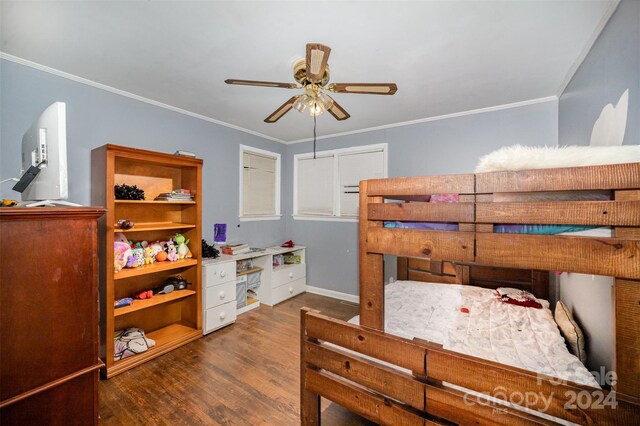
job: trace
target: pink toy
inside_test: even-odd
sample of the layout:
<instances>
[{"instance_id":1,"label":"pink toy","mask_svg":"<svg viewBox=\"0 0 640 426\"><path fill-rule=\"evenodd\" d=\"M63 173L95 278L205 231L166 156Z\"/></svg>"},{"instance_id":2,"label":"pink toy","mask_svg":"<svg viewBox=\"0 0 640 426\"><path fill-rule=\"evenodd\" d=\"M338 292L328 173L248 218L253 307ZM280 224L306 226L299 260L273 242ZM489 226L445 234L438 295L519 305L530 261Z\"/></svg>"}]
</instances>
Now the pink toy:
<instances>
[{"instance_id":1,"label":"pink toy","mask_svg":"<svg viewBox=\"0 0 640 426\"><path fill-rule=\"evenodd\" d=\"M169 241L168 243L167 241L168 249L168 257L167 257L169 261L173 262L178 260L178 255L176 247L173 243L174 242Z\"/></svg>"}]
</instances>

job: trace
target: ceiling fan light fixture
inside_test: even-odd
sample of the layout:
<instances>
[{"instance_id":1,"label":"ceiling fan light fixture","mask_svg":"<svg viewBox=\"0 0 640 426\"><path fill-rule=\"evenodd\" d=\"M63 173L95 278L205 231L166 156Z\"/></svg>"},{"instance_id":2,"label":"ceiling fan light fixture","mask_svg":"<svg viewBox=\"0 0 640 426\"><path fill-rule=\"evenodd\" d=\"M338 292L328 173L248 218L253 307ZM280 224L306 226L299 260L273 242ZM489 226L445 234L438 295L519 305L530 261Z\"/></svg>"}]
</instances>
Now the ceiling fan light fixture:
<instances>
[{"instance_id":1,"label":"ceiling fan light fixture","mask_svg":"<svg viewBox=\"0 0 640 426\"><path fill-rule=\"evenodd\" d=\"M308 105L308 104L305 98L306 95L302 95L297 97L297 99L293 105L293 108L300 112L304 112Z\"/></svg>"},{"instance_id":2,"label":"ceiling fan light fixture","mask_svg":"<svg viewBox=\"0 0 640 426\"><path fill-rule=\"evenodd\" d=\"M333 99L324 93L323 92L319 92L317 96L317 102L326 110L330 109L333 105Z\"/></svg>"},{"instance_id":3,"label":"ceiling fan light fixture","mask_svg":"<svg viewBox=\"0 0 640 426\"><path fill-rule=\"evenodd\" d=\"M309 112L310 116L318 116L322 114L325 110L325 109L322 105L317 102L314 102L312 106L309 108Z\"/></svg>"}]
</instances>

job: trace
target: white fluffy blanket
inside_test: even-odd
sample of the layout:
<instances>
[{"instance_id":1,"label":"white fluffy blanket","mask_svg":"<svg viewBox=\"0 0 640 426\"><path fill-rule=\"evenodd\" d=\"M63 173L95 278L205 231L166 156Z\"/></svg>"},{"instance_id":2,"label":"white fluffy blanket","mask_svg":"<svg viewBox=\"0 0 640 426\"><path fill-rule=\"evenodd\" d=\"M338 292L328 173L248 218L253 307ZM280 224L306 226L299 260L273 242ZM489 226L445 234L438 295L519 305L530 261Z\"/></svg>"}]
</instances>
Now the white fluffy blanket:
<instances>
[{"instance_id":1,"label":"white fluffy blanket","mask_svg":"<svg viewBox=\"0 0 640 426\"><path fill-rule=\"evenodd\" d=\"M475 170L476 173L500 171L507 171L584 166L640 162L640 145L616 146L591 146L533 147L516 145L501 148L480 158Z\"/></svg>"}]
</instances>

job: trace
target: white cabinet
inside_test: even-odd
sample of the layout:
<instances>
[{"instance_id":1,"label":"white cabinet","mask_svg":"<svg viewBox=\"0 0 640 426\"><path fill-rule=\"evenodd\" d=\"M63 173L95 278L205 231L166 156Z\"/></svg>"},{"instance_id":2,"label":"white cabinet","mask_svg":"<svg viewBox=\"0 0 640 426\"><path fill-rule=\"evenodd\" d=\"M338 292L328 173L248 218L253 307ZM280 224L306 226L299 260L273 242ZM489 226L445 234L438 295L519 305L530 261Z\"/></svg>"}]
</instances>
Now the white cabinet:
<instances>
[{"instance_id":1,"label":"white cabinet","mask_svg":"<svg viewBox=\"0 0 640 426\"><path fill-rule=\"evenodd\" d=\"M305 247L297 246L292 248L272 247L260 252L249 253L235 256L223 255L216 259L204 259L203 264L203 319L204 325L203 329L205 334L235 322L237 315L263 304L270 306L280 303L305 291L306 287L306 258ZM252 259L253 268L260 271L260 283L258 287L251 289L257 294L257 301L247 294L247 288L251 287L250 283L243 281L242 271L238 276L236 272L236 261ZM286 255L292 255L295 260L301 263L285 263ZM245 299L238 298L237 293L238 288ZM279 262L275 267L274 258Z\"/></svg>"},{"instance_id":2,"label":"white cabinet","mask_svg":"<svg viewBox=\"0 0 640 426\"><path fill-rule=\"evenodd\" d=\"M296 247L292 249L280 249L278 253L273 255L278 259L283 258L285 263L277 266L273 266L271 276L271 304L274 305L299 294L305 291L306 283L306 256L304 247ZM289 256L300 260L300 263L286 263Z\"/></svg>"},{"instance_id":3,"label":"white cabinet","mask_svg":"<svg viewBox=\"0 0 640 426\"><path fill-rule=\"evenodd\" d=\"M203 335L227 325L236 321L236 295L235 291L236 271L236 266L235 261L231 260L226 262L203 264L203 307L204 321Z\"/></svg>"}]
</instances>

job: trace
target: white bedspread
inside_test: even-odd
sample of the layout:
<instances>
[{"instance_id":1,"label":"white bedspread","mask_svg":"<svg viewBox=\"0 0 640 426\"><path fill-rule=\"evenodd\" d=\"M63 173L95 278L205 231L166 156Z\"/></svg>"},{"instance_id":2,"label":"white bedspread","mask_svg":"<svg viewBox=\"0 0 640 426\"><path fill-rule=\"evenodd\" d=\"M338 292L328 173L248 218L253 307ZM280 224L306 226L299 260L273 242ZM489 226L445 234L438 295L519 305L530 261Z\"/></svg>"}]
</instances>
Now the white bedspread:
<instances>
[{"instance_id":1,"label":"white bedspread","mask_svg":"<svg viewBox=\"0 0 640 426\"><path fill-rule=\"evenodd\" d=\"M440 344L446 349L595 387L600 387L587 369L574 355L570 354L554 320L547 301L541 300L544 309L527 308L503 303L496 296L495 291L471 286L427 283L411 281L400 281L385 286L385 331L406 338L416 337ZM360 317L354 317L349 322L357 324ZM469 313L462 313L460 308L467 308Z\"/></svg>"}]
</instances>

